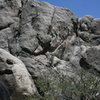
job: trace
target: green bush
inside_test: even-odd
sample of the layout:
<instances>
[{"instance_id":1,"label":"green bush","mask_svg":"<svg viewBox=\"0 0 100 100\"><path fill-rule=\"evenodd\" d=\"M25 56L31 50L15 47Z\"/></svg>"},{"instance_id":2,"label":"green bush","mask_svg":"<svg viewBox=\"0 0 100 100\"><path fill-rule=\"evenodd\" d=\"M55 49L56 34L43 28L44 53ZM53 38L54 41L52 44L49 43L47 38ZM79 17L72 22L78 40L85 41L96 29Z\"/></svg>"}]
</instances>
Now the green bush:
<instances>
[{"instance_id":1,"label":"green bush","mask_svg":"<svg viewBox=\"0 0 100 100\"><path fill-rule=\"evenodd\" d=\"M62 82L60 86L61 86L63 93L65 96L71 98L71 100L99 100L100 94L100 78L93 74L85 70L81 70L83 69L79 70L74 70L76 76L74 77L69 77ZM68 92L68 96L67 94Z\"/></svg>"},{"instance_id":2,"label":"green bush","mask_svg":"<svg viewBox=\"0 0 100 100\"><path fill-rule=\"evenodd\" d=\"M61 74L58 70L58 72L53 69L54 70L50 70L50 73L46 74L43 74L36 79L35 82L37 88L40 95L34 99L29 99L32 100L99 100L100 96L100 78L93 74L88 71L82 69L78 70L74 69L73 72L75 76L70 76Z\"/></svg>"}]
</instances>

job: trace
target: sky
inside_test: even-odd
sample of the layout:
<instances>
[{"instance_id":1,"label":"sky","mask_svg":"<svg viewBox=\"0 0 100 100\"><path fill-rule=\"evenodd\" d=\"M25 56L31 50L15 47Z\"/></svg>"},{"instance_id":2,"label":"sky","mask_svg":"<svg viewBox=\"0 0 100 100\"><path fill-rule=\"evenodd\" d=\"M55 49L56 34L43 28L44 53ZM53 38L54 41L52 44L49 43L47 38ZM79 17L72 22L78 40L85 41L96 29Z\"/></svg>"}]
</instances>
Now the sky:
<instances>
[{"instance_id":1,"label":"sky","mask_svg":"<svg viewBox=\"0 0 100 100\"><path fill-rule=\"evenodd\" d=\"M100 0L38 0L41 1L45 1L54 5L57 6L70 9L77 17L81 17L86 15L90 15L94 17L95 18L100 18Z\"/></svg>"}]
</instances>

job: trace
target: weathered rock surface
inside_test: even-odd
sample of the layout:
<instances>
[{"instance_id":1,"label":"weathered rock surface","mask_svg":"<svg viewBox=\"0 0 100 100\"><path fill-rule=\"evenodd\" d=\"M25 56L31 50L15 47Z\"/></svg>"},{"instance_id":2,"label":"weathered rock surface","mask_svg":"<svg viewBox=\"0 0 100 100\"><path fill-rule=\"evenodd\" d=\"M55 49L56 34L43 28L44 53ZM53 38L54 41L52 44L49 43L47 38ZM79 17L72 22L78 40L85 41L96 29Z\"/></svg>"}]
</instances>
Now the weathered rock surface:
<instances>
[{"instance_id":1,"label":"weathered rock surface","mask_svg":"<svg viewBox=\"0 0 100 100\"><path fill-rule=\"evenodd\" d=\"M89 68L93 68L99 72L100 72L100 55L99 57L100 53L100 46L93 46L95 47L91 47L85 51L82 55L82 59L87 63L87 66L84 66L84 63L83 66Z\"/></svg>"},{"instance_id":2,"label":"weathered rock surface","mask_svg":"<svg viewBox=\"0 0 100 100\"><path fill-rule=\"evenodd\" d=\"M87 64L93 66L98 71L100 71L100 56L99 58L100 49L99 51L100 45L100 19L96 19L91 16L85 16L81 18L77 18L69 9L61 8L52 5L45 2L36 1L28 0L0 0L0 55L0 77L3 74L10 74L8 75L3 75L6 76L4 79L6 82L8 78L8 83L9 89L11 86L12 92L16 86L13 84L17 84L18 88L17 92L18 91L29 93L31 93L36 92L36 88L41 96L42 94L35 81L35 85L34 82L35 80L42 75L46 75L50 73L51 70L57 71L59 74L70 75L68 76L75 75L73 69L74 68L85 68L83 63L81 62L84 58ZM19 76L22 76L23 80L19 80ZM59 99L62 100L66 100L64 99ZM25 89L25 91L22 90Z\"/></svg>"},{"instance_id":3,"label":"weathered rock surface","mask_svg":"<svg viewBox=\"0 0 100 100\"><path fill-rule=\"evenodd\" d=\"M13 79L12 82L14 81L14 83L11 83L15 86L17 86L12 88L14 89L15 87L15 91L12 92L19 93L21 94L19 95L31 95L35 93L37 91L33 81L32 80L32 79L25 66L23 62L9 53L3 49L0 49L0 74L3 75L8 74L12 74L12 76L7 75L11 78L10 79ZM7 79L6 79L8 82L9 84L11 80L9 80L9 79L10 78L6 77Z\"/></svg>"}]
</instances>

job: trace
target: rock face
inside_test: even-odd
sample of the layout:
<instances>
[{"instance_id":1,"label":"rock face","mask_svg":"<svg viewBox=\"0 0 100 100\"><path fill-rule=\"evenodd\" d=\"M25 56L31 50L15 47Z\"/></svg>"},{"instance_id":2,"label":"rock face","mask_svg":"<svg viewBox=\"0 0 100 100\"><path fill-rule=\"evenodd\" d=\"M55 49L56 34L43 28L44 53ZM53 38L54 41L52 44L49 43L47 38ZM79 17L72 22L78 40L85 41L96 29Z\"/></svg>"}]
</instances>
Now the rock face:
<instances>
[{"instance_id":1,"label":"rock face","mask_svg":"<svg viewBox=\"0 0 100 100\"><path fill-rule=\"evenodd\" d=\"M89 66L86 68L91 68L91 67L95 68L99 73L100 71L100 66L99 68L100 62L100 55L99 57L100 50L100 46L94 46L96 47L92 47L88 49L87 49L85 53L84 52L82 58L85 62L86 60L86 62ZM85 65L85 67L86 67L86 66Z\"/></svg>"},{"instance_id":2,"label":"rock face","mask_svg":"<svg viewBox=\"0 0 100 100\"><path fill-rule=\"evenodd\" d=\"M100 19L96 19L91 16L85 16L81 18L77 18L69 9L59 8L45 2L36 1L28 0L1 0L0 3L0 73L2 81L7 81L8 82L7 86L11 89L11 95L16 86L16 91L26 95L34 93L39 92L39 94L43 96L43 90L41 94L40 88L42 87L38 87L35 81L42 75L46 75L50 74L50 70L53 70L63 74L71 76L71 75L75 75L73 69L74 68L79 68L77 69L88 67L88 66L83 67L85 62L90 67L90 66L94 66L94 67L97 71L96 72L100 71L100 59L99 55L100 51ZM2 75L6 77L2 80ZM64 100L66 99L62 99L59 96L60 100ZM21 81L20 76L22 76L22 80Z\"/></svg>"},{"instance_id":3,"label":"rock face","mask_svg":"<svg viewBox=\"0 0 100 100\"><path fill-rule=\"evenodd\" d=\"M11 80L10 79L11 77L13 79L12 82L14 81L14 83L12 83L14 87L12 88L15 88L15 91L12 92L23 94L21 95L31 95L35 93L37 91L35 86L32 80L30 75L27 70L23 62L9 53L4 50L5 49L0 49L0 71L1 75L6 74L12 74L12 76L10 76L10 78L9 77L5 77L6 80L8 80L9 84Z\"/></svg>"}]
</instances>

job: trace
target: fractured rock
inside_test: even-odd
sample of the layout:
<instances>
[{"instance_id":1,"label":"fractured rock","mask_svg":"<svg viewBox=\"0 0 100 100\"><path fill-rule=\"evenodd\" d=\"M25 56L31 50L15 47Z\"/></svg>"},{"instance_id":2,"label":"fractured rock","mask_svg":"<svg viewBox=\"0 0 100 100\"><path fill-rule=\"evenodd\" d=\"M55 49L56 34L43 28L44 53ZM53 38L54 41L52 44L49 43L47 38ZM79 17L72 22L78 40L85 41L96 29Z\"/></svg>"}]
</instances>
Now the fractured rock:
<instances>
[{"instance_id":1,"label":"fractured rock","mask_svg":"<svg viewBox=\"0 0 100 100\"><path fill-rule=\"evenodd\" d=\"M36 90L33 80L32 81L31 76L28 72L23 62L9 53L3 49L0 48L0 59L3 63L2 65L0 61L0 72L1 72L5 71L4 75L5 74L8 74L5 72L10 71L13 72L10 74L13 74L13 78L15 82L16 86L17 87L13 87L15 88L17 93L21 93L23 95L31 95L35 93L36 91Z\"/></svg>"},{"instance_id":2,"label":"fractured rock","mask_svg":"<svg viewBox=\"0 0 100 100\"><path fill-rule=\"evenodd\" d=\"M93 68L99 71L100 73L100 55L99 57L100 53L100 46L93 46L95 47L88 48L82 55L83 60L87 63L88 67L89 68Z\"/></svg>"}]
</instances>

